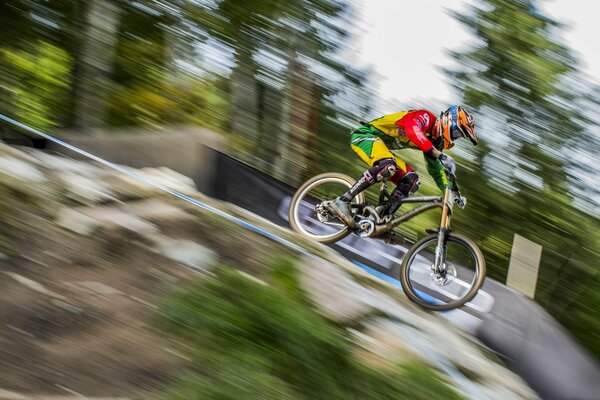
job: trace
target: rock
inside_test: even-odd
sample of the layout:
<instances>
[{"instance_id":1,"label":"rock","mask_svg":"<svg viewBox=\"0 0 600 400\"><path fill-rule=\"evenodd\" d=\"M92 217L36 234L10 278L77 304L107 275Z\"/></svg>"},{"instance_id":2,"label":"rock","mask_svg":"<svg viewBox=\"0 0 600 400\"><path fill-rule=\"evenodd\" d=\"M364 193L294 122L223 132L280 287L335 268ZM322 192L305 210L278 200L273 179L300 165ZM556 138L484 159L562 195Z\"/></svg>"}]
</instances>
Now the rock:
<instances>
[{"instance_id":1,"label":"rock","mask_svg":"<svg viewBox=\"0 0 600 400\"><path fill-rule=\"evenodd\" d=\"M140 175L144 176L153 181L183 193L191 194L196 192L196 186L192 178L186 176L166 167L159 167L157 168L144 168L139 171Z\"/></svg>"},{"instance_id":2,"label":"rock","mask_svg":"<svg viewBox=\"0 0 600 400\"><path fill-rule=\"evenodd\" d=\"M112 174L104 178L104 184L108 187L122 200L135 199L144 199L164 194L165 193L147 183L143 182L121 172L116 171Z\"/></svg>"},{"instance_id":3,"label":"rock","mask_svg":"<svg viewBox=\"0 0 600 400\"><path fill-rule=\"evenodd\" d=\"M363 286L354 280L351 275L332 263L315 257L306 257L301 280L302 284L313 299L322 309L327 316L339 322L349 322L374 311L382 312L400 320L409 321L411 325L415 325L425 329L432 329L432 320L425 314L418 314L389 295L376 289Z\"/></svg>"},{"instance_id":4,"label":"rock","mask_svg":"<svg viewBox=\"0 0 600 400\"><path fill-rule=\"evenodd\" d=\"M35 155L29 153L29 148L25 147L19 147L8 145L4 143L0 142L0 156L9 156L28 162L32 163L36 163ZM32 150L38 153L38 150Z\"/></svg>"},{"instance_id":5,"label":"rock","mask_svg":"<svg viewBox=\"0 0 600 400\"><path fill-rule=\"evenodd\" d=\"M124 166L120 166L124 169L138 176L139 178L129 175L119 171L115 171L105 178L105 183L113 192L126 199L139 199L153 197L159 195L166 195L167 193L147 182L149 182L189 195L196 193L196 187L192 179L165 167L136 169Z\"/></svg>"},{"instance_id":6,"label":"rock","mask_svg":"<svg viewBox=\"0 0 600 400\"><path fill-rule=\"evenodd\" d=\"M419 312L414 306L402 303L388 294L374 288L362 286L341 268L324 260L313 257L306 257L301 272L301 285L326 316L338 322L348 324L359 324L364 327L361 331L351 330L357 345L364 350L357 353L366 361L378 366L391 366L414 359L418 359L445 372L462 393L473 399L487 398L485 394L493 392L497 386L504 388L503 392L504 398L527 399L537 398L535 394L524 384L520 378L500 365L488 359L478 346L447 325L446 321L435 316ZM478 379L474 381L459 371L470 371Z\"/></svg>"},{"instance_id":7,"label":"rock","mask_svg":"<svg viewBox=\"0 0 600 400\"><path fill-rule=\"evenodd\" d=\"M29 163L25 161L9 156L0 156L0 181L5 182L12 186L18 184L38 184L45 183L47 180L43 173Z\"/></svg>"},{"instance_id":8,"label":"rock","mask_svg":"<svg viewBox=\"0 0 600 400\"><path fill-rule=\"evenodd\" d=\"M58 224L72 231L85 235L89 235L97 229L101 227L111 229L117 227L132 231L144 236L151 236L157 234L159 230L157 226L133 214L124 211L116 206L98 206L94 207L82 207L74 209L64 209L59 212Z\"/></svg>"},{"instance_id":9,"label":"rock","mask_svg":"<svg viewBox=\"0 0 600 400\"><path fill-rule=\"evenodd\" d=\"M118 226L131 231L136 232L142 235L150 235L158 233L158 227L155 225L143 219L116 206L100 206L81 209L81 211L87 215L101 222L104 227Z\"/></svg>"},{"instance_id":10,"label":"rock","mask_svg":"<svg viewBox=\"0 0 600 400\"><path fill-rule=\"evenodd\" d=\"M44 286L38 282L13 272L2 271L3 273L24 286L36 292L40 293L49 297L55 299L66 301L66 299L61 295L51 291Z\"/></svg>"},{"instance_id":11,"label":"rock","mask_svg":"<svg viewBox=\"0 0 600 400\"><path fill-rule=\"evenodd\" d=\"M81 235L89 235L97 229L101 225L100 221L75 210L70 208L63 208L59 210L57 217L57 223L58 225Z\"/></svg>"},{"instance_id":12,"label":"rock","mask_svg":"<svg viewBox=\"0 0 600 400\"><path fill-rule=\"evenodd\" d=\"M37 151L33 154L32 161L44 168L60 172L73 173L90 178L97 178L108 174L102 168L88 161L76 160L66 157Z\"/></svg>"},{"instance_id":13,"label":"rock","mask_svg":"<svg viewBox=\"0 0 600 400\"><path fill-rule=\"evenodd\" d=\"M155 237L156 246L155 250L164 256L201 272L206 272L213 267L217 259L215 252L201 245L189 240L175 240L163 236L162 238Z\"/></svg>"},{"instance_id":14,"label":"rock","mask_svg":"<svg viewBox=\"0 0 600 400\"><path fill-rule=\"evenodd\" d=\"M68 171L58 172L58 176L67 192L67 196L72 199L83 204L90 205L110 201L117 200L114 193L100 180L89 177Z\"/></svg>"},{"instance_id":15,"label":"rock","mask_svg":"<svg viewBox=\"0 0 600 400\"><path fill-rule=\"evenodd\" d=\"M178 221L192 219L195 217L187 212L181 207L174 206L163 199L154 198L152 199L136 201L132 201L123 206L123 210L131 213L139 217L147 220L158 221L166 220L169 221Z\"/></svg>"}]
</instances>

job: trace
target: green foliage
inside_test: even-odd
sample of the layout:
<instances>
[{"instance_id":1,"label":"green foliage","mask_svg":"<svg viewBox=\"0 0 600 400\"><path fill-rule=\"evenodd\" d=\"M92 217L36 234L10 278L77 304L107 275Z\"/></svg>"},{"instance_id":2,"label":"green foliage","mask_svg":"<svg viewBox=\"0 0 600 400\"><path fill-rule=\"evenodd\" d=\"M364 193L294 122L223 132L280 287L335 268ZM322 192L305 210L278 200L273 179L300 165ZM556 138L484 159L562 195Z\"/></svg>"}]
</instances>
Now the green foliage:
<instances>
[{"instance_id":1,"label":"green foliage","mask_svg":"<svg viewBox=\"0 0 600 400\"><path fill-rule=\"evenodd\" d=\"M2 102L3 106L1 112L12 116L23 123L42 129L50 129L59 125L66 112L65 99L68 95L69 83L69 74L71 66L71 59L65 51L46 42L39 41L31 46L29 50L15 50L8 48L0 48L0 87L6 94L8 101Z\"/></svg>"},{"instance_id":2,"label":"green foliage","mask_svg":"<svg viewBox=\"0 0 600 400\"><path fill-rule=\"evenodd\" d=\"M421 365L378 371L361 363L353 354L345 329L327 320L316 311L299 288L296 276L297 271L289 260L280 260L272 267L269 282L259 282L229 268L219 268L216 279L204 279L176 294L166 302L162 310L162 326L172 334L184 341L190 350L196 372L185 375L168 394L169 399L380 399L397 398L401 399L460 398L431 370Z\"/></svg>"},{"instance_id":3,"label":"green foliage","mask_svg":"<svg viewBox=\"0 0 600 400\"><path fill-rule=\"evenodd\" d=\"M7 100L0 111L41 128L65 127L78 129L101 125L162 127L168 125L190 123L214 128L229 135L236 156L267 172L294 184L319 171L340 169L346 162L332 143L341 143L350 126L368 110L372 95L368 88L369 74L341 61L336 53L347 43L354 10L348 0L263 0L259 1L223 0L208 2L91 0L87 2L24 0L9 0L0 4L0 36L7 38L6 50L12 54L27 54L30 59L40 51L36 42L51 46L56 58L53 65L38 71L13 61L2 68L0 96ZM60 85L51 86L45 82L32 86L22 76L44 72L60 81Z\"/></svg>"}]
</instances>

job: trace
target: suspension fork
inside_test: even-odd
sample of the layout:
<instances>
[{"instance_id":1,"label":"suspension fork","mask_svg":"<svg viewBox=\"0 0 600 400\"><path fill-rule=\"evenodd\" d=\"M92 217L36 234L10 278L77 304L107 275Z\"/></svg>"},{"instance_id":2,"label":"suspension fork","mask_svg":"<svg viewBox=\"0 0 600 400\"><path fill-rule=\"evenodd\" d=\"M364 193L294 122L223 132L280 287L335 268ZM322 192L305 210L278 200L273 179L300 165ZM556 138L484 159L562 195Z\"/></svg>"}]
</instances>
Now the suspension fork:
<instances>
[{"instance_id":1,"label":"suspension fork","mask_svg":"<svg viewBox=\"0 0 600 400\"><path fill-rule=\"evenodd\" d=\"M451 205L449 202L450 198L450 190L446 188L443 200L442 214L441 218L440 227L438 231L438 237L435 252L435 259L433 267L435 273L445 273L446 244L447 242L447 237L450 231Z\"/></svg>"}]
</instances>

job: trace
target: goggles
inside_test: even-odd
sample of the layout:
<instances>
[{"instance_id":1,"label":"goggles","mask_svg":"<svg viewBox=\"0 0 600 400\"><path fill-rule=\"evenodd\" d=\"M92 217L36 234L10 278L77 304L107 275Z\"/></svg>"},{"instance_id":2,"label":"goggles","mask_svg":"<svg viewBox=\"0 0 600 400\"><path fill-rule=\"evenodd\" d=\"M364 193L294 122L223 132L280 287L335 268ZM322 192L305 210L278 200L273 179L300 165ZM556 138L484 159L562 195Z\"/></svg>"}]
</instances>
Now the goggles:
<instances>
[{"instance_id":1,"label":"goggles","mask_svg":"<svg viewBox=\"0 0 600 400\"><path fill-rule=\"evenodd\" d=\"M451 130L450 134L451 138L453 141L457 139L462 137L463 135L461 131L458 127L453 127Z\"/></svg>"}]
</instances>

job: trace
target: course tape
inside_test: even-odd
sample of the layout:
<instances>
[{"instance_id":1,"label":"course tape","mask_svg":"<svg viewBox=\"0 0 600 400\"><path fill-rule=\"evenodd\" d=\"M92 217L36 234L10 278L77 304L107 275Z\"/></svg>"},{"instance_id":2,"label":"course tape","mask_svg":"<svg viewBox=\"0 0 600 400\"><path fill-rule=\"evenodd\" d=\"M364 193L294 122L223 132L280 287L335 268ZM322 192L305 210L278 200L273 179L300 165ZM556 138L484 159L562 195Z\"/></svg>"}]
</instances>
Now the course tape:
<instances>
[{"instance_id":1,"label":"course tape","mask_svg":"<svg viewBox=\"0 0 600 400\"><path fill-rule=\"evenodd\" d=\"M205 210L209 211L235 223L241 225L266 237L287 247L304 255L310 254L307 250L273 233L227 213L198 200L179 192L136 173L119 165L101 158L53 136L31 127L4 115L0 113L0 120L2 120L67 148L104 165L125 174L194 205Z\"/></svg>"}]
</instances>

